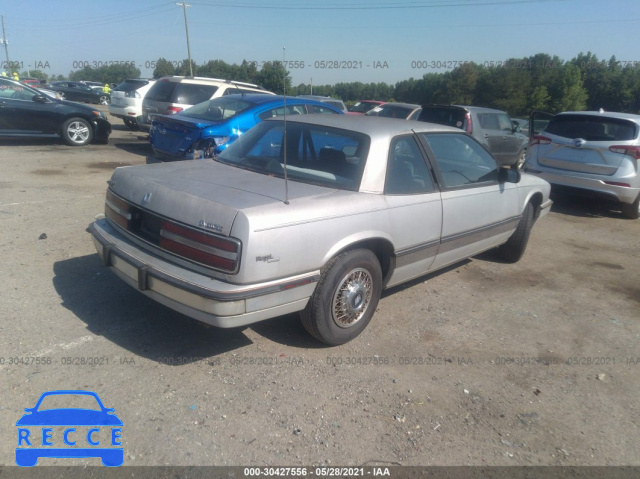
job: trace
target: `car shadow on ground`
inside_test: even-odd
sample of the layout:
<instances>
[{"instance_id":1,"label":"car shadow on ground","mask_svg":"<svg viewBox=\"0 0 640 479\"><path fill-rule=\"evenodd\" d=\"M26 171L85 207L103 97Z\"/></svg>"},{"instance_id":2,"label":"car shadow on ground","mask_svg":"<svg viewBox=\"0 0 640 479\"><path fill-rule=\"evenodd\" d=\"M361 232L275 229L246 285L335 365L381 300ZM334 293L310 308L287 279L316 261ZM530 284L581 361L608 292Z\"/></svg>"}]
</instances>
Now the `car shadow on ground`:
<instances>
[{"instance_id":1,"label":"car shadow on ground","mask_svg":"<svg viewBox=\"0 0 640 479\"><path fill-rule=\"evenodd\" d=\"M136 137L136 138L128 140L119 139L114 141L112 138L112 143L115 147L124 151L128 153L140 156L145 158L153 153L149 142L139 138L140 137Z\"/></svg>"},{"instance_id":2,"label":"car shadow on ground","mask_svg":"<svg viewBox=\"0 0 640 479\"><path fill-rule=\"evenodd\" d=\"M568 216L585 217L622 218L620 206L614 202L603 199L573 194L562 191L552 191L551 198L554 202L550 211Z\"/></svg>"},{"instance_id":3,"label":"car shadow on ground","mask_svg":"<svg viewBox=\"0 0 640 479\"><path fill-rule=\"evenodd\" d=\"M112 272L103 266L97 254L55 262L53 284L62 301L62 305L86 324L89 331L106 339L139 356L166 364L179 365L213 358L220 354L244 347L252 343L240 329L223 329L211 327L174 311L146 297L126 284Z\"/></svg>"}]
</instances>

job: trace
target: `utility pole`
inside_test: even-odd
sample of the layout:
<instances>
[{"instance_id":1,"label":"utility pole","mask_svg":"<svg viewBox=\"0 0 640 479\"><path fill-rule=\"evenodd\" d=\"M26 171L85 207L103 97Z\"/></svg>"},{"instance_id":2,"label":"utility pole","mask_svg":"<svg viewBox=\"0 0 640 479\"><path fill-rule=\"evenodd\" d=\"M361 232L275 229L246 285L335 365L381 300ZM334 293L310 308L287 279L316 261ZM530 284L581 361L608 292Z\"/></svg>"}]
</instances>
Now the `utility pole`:
<instances>
[{"instance_id":1,"label":"utility pole","mask_svg":"<svg viewBox=\"0 0 640 479\"><path fill-rule=\"evenodd\" d=\"M7 67L10 71L11 70L11 66L8 51L8 42L6 38L4 20L4 16L1 17L2 23L2 30L3 36L1 41L0 39L0 43L3 43L4 45L7 62Z\"/></svg>"},{"instance_id":2,"label":"utility pole","mask_svg":"<svg viewBox=\"0 0 640 479\"><path fill-rule=\"evenodd\" d=\"M183 8L185 25L187 44L188 54L189 66L190 76L193 76L193 72L191 56L190 50L189 35L186 8L192 6L188 4L186 4L185 0L182 0L182 3L176 3L176 5L184 7Z\"/></svg>"}]
</instances>

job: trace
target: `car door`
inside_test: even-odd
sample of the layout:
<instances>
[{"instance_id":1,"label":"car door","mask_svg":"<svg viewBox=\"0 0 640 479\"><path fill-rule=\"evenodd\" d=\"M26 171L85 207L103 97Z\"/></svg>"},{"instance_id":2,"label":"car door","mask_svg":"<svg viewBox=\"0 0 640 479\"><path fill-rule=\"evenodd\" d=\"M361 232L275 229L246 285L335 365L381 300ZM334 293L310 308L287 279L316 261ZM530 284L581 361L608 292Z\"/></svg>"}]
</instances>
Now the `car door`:
<instances>
[{"instance_id":1,"label":"car door","mask_svg":"<svg viewBox=\"0 0 640 479\"><path fill-rule=\"evenodd\" d=\"M55 103L45 97L43 100L33 101L35 96L43 96L36 91L26 86L17 84L4 79L0 79L0 134L9 135L19 135L46 134L55 132Z\"/></svg>"},{"instance_id":2,"label":"car door","mask_svg":"<svg viewBox=\"0 0 640 479\"><path fill-rule=\"evenodd\" d=\"M442 235L436 258L432 267L439 268L477 254L505 242L515 229L520 217L517 184L498 181L501 175L499 166L494 158L474 139L463 133L422 133L420 137L434 168L441 191L442 201Z\"/></svg>"},{"instance_id":3,"label":"car door","mask_svg":"<svg viewBox=\"0 0 640 479\"><path fill-rule=\"evenodd\" d=\"M439 247L442 224L442 211L441 196L422 150L414 134L397 136L391 141L388 157L384 192L388 215L387 219L390 233L395 240L395 268L387 286L392 286L425 274L431 269Z\"/></svg>"}]
</instances>

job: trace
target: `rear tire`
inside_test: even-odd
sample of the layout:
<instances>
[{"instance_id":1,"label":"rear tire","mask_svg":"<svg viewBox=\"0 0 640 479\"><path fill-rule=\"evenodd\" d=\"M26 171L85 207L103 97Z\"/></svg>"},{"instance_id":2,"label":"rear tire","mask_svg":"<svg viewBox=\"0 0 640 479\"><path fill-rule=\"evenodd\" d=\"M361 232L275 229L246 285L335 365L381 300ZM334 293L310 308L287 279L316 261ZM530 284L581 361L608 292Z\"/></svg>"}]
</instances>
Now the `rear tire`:
<instances>
[{"instance_id":1,"label":"rear tire","mask_svg":"<svg viewBox=\"0 0 640 479\"><path fill-rule=\"evenodd\" d=\"M378 304L382 287L382 276L380 264L376 256L370 250L358 249L344 252L330 260L324 268L319 282L305 309L301 313L301 321L306 330L317 339L329 345L338 345L346 343L360 334L371 320Z\"/></svg>"},{"instance_id":2,"label":"rear tire","mask_svg":"<svg viewBox=\"0 0 640 479\"><path fill-rule=\"evenodd\" d=\"M623 203L621 207L622 214L625 218L632 219L638 219L640 216L640 193L633 203L629 204Z\"/></svg>"},{"instance_id":3,"label":"rear tire","mask_svg":"<svg viewBox=\"0 0 640 479\"><path fill-rule=\"evenodd\" d=\"M506 243L502 245L498 248L498 254L500 258L510 263L514 263L520 260L524 253L529 239L531 229L533 225L534 213L534 209L532 203L527 203L524 210L521 218L515 231Z\"/></svg>"}]
</instances>

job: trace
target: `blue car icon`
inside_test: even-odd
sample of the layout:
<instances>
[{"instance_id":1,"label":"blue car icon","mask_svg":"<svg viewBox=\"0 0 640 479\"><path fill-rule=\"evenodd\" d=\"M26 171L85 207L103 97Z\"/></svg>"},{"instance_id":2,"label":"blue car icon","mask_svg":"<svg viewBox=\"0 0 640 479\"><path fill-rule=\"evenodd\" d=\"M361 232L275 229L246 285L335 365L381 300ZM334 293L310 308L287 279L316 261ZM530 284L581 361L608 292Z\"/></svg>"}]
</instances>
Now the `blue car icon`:
<instances>
[{"instance_id":1,"label":"blue car icon","mask_svg":"<svg viewBox=\"0 0 640 479\"><path fill-rule=\"evenodd\" d=\"M15 451L15 463L20 466L35 466L40 457L63 458L86 458L99 457L105 467L116 467L122 465L124 458L124 452L120 443L122 422L114 413L114 408L106 408L95 392L76 390L57 390L43 393L34 407L25 409L26 414L17 421L18 431L18 447ZM92 409L68 408L41 409L42 401L53 396L69 396L70 403L79 396L89 396L88 402L93 406L92 397L100 408ZM75 427L89 427L86 434L86 447L81 447L82 436ZM65 426L64 432L55 436L52 426ZM60 439L66 447L55 447ZM113 447L102 447L106 441ZM44 447L29 447L34 446L42 445ZM105 431L109 434L105 438Z\"/></svg>"}]
</instances>

